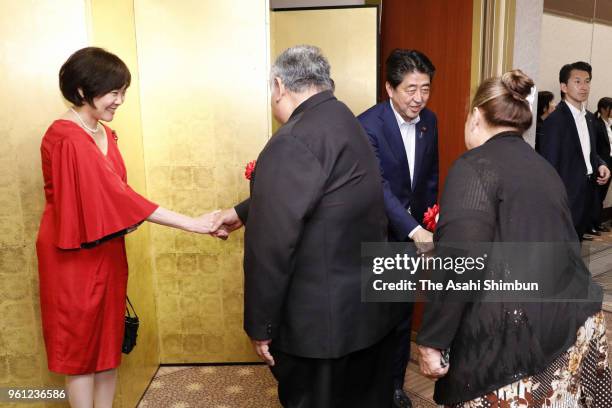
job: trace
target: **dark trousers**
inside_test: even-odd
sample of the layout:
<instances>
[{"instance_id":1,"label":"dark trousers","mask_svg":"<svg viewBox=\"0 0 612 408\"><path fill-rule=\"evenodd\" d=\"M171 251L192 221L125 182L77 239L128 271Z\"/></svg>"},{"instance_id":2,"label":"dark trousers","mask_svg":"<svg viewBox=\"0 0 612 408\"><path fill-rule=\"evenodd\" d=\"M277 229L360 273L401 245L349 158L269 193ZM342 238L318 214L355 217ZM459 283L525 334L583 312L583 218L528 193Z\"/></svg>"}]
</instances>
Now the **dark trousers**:
<instances>
[{"instance_id":1,"label":"dark trousers","mask_svg":"<svg viewBox=\"0 0 612 408\"><path fill-rule=\"evenodd\" d=\"M574 215L574 223L577 234L581 241L583 236L593 225L593 221L594 203L597 199L597 186L594 175L589 177L585 177L584 184L581 186L580 203L578 214Z\"/></svg>"},{"instance_id":2,"label":"dark trousers","mask_svg":"<svg viewBox=\"0 0 612 408\"><path fill-rule=\"evenodd\" d=\"M413 310L414 304L410 303L406 305L407 308L405 316L395 329L394 333L395 349L393 361L392 373L394 389L403 389L405 374L410 357L411 331Z\"/></svg>"},{"instance_id":3,"label":"dark trousers","mask_svg":"<svg viewBox=\"0 0 612 408\"><path fill-rule=\"evenodd\" d=\"M593 209L593 220L592 222L593 226L597 226L603 223L603 207L604 203L610 184L611 180L607 180L609 181L604 185L596 185L596 198L592 201L594 202Z\"/></svg>"},{"instance_id":4,"label":"dark trousers","mask_svg":"<svg viewBox=\"0 0 612 408\"><path fill-rule=\"evenodd\" d=\"M318 359L299 357L272 349L271 353L275 360L275 366L270 368L278 383L278 394L281 404L286 408L361 408L390 407L392 403L391 363L393 355L394 337L393 331L379 342L365 349L354 352L342 357L333 359Z\"/></svg>"}]
</instances>

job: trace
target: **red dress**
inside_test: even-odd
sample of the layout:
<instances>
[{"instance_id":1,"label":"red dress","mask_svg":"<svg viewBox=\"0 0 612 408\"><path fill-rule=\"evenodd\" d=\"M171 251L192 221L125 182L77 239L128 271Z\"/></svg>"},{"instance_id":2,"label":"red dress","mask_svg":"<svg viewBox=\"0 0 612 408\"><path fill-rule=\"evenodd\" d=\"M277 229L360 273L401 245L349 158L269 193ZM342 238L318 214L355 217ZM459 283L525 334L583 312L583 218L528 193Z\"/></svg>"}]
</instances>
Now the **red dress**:
<instances>
[{"instance_id":1,"label":"red dress","mask_svg":"<svg viewBox=\"0 0 612 408\"><path fill-rule=\"evenodd\" d=\"M46 203L36 244L38 259L42 322L49 370L68 375L92 373L114 368L120 364L128 270L123 236L110 239L88 249L83 249L82 244L91 243L135 225L146 219L158 207L132 190L126 183L126 169L111 130L105 126L108 143L107 156L103 154L89 135L75 123L67 120L57 120L49 128L43 138L41 146L42 165Z\"/></svg>"}]
</instances>

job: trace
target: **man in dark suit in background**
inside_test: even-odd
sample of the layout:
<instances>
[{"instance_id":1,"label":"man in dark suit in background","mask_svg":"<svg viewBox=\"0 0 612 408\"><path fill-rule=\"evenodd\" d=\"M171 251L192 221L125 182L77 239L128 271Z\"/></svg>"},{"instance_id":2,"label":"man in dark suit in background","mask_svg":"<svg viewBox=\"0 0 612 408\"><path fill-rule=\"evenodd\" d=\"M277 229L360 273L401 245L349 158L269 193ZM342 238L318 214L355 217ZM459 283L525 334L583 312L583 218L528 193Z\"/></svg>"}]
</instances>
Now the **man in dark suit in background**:
<instances>
[{"instance_id":1,"label":"man in dark suit in background","mask_svg":"<svg viewBox=\"0 0 612 408\"><path fill-rule=\"evenodd\" d=\"M438 135L436 115L425 107L429 99L431 84L435 68L429 59L419 51L396 49L388 57L386 63L386 81L385 85L389 100L379 103L357 117L366 131L377 156L382 177L386 215L389 219L389 240L398 242L411 241L422 251L430 250L433 239L432 233L421 226L425 210L436 203L438 191ZM413 303L406 306L404 319L396 330L397 349L393 368L394 386L394 402L397 407L411 407L411 402L403 390L404 377L410 354L410 340Z\"/></svg>"},{"instance_id":2,"label":"man in dark suit in background","mask_svg":"<svg viewBox=\"0 0 612 408\"><path fill-rule=\"evenodd\" d=\"M279 398L284 407L317 408L348 407L389 407L392 403L391 363L393 355L393 331L401 316L402 309L393 303L367 303L361 301L361 242L386 242L387 223L377 161L363 129L348 108L334 97L329 65L316 46L297 46L282 52L272 67L272 113L283 125L269 141L259 156L251 183L251 198L234 208L220 213L216 227L222 224L230 231L246 224L244 268L245 272L244 326L257 352L269 365L278 382Z\"/></svg>"},{"instance_id":3,"label":"man in dark suit in background","mask_svg":"<svg viewBox=\"0 0 612 408\"><path fill-rule=\"evenodd\" d=\"M579 238L584 240L584 234L592 232L592 220L593 202L596 198L596 186L606 184L610 176L610 172L604 161L598 155L596 149L596 137L594 119L593 115L585 109L585 104L589 97L592 74L592 69L589 63L580 61L562 66L559 77L562 99L555 110L543 123L543 131L538 144L538 152L549 161L559 174L566 188L571 212L575 228Z\"/></svg>"},{"instance_id":4,"label":"man in dark suit in background","mask_svg":"<svg viewBox=\"0 0 612 408\"><path fill-rule=\"evenodd\" d=\"M609 122L610 112L612 108L612 98L605 97L600 99L598 103L595 123L597 152L599 157L603 159L609 169L612 169L611 143L612 137L612 129ZM597 191L598 198L595 202L594 206L595 210L593 220L593 227L600 232L608 232L611 230L603 225L603 206L610 184L610 178L606 184L598 186Z\"/></svg>"}]
</instances>

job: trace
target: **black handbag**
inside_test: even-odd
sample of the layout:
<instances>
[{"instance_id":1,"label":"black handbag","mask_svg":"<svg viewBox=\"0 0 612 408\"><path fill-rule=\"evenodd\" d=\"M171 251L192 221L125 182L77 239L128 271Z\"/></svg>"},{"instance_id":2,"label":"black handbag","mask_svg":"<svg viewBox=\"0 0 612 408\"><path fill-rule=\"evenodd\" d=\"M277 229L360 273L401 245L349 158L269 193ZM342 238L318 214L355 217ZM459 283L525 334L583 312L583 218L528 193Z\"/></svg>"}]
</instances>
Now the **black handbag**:
<instances>
[{"instance_id":1,"label":"black handbag","mask_svg":"<svg viewBox=\"0 0 612 408\"><path fill-rule=\"evenodd\" d=\"M124 337L122 347L122 352L125 354L129 354L133 349L136 345L138 326L139 328L139 319L136 313L134 308L129 299L129 297L127 297L126 313L125 320ZM131 307L134 317L130 313L129 307Z\"/></svg>"}]
</instances>

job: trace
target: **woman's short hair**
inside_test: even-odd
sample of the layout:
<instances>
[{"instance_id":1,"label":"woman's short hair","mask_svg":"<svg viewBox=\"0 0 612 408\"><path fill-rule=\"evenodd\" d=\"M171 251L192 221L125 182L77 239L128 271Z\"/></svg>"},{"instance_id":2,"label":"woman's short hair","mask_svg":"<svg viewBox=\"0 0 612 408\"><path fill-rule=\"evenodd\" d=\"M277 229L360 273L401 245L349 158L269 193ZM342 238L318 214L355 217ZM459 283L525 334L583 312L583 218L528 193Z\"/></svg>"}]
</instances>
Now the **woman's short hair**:
<instances>
[{"instance_id":1,"label":"woman's short hair","mask_svg":"<svg viewBox=\"0 0 612 408\"><path fill-rule=\"evenodd\" d=\"M554 94L552 92L548 91L540 91L539 93L538 91L537 104L537 118L541 118L544 113L545 110L547 109L554 98Z\"/></svg>"},{"instance_id":2,"label":"woman's short hair","mask_svg":"<svg viewBox=\"0 0 612 408\"><path fill-rule=\"evenodd\" d=\"M403 80L407 73L419 72L428 75L431 82L435 73L435 67L426 55L417 50L400 49L398 48L393 50L387 58L385 63L386 71L386 81L395 89Z\"/></svg>"},{"instance_id":3,"label":"woman's short hair","mask_svg":"<svg viewBox=\"0 0 612 408\"><path fill-rule=\"evenodd\" d=\"M278 56L271 69L271 82L276 77L280 78L285 87L292 92L298 93L310 88L315 88L321 91L330 90L334 91L334 83L330 76L330 65L328 61L324 56L319 48L311 45L299 45L287 49Z\"/></svg>"},{"instance_id":4,"label":"woman's short hair","mask_svg":"<svg viewBox=\"0 0 612 408\"><path fill-rule=\"evenodd\" d=\"M124 62L117 56L101 48L95 47L85 47L72 54L59 70L59 80L60 88L64 98L76 106L81 106L85 103L93 106L93 99L107 93L130 85L131 77L129 70Z\"/></svg>"},{"instance_id":5,"label":"woman's short hair","mask_svg":"<svg viewBox=\"0 0 612 408\"><path fill-rule=\"evenodd\" d=\"M505 126L517 128L522 133L531 127L533 117L529 101L527 99L534 85L534 81L519 69L504 73L501 77L490 78L481 83L471 104L472 111L476 107L482 112L486 121L492 126Z\"/></svg>"},{"instance_id":6,"label":"woman's short hair","mask_svg":"<svg viewBox=\"0 0 612 408\"><path fill-rule=\"evenodd\" d=\"M598 118L601 117L601 113L605 110L610 109L612 108L612 98L608 97L602 97L598 102L596 115Z\"/></svg>"}]
</instances>

